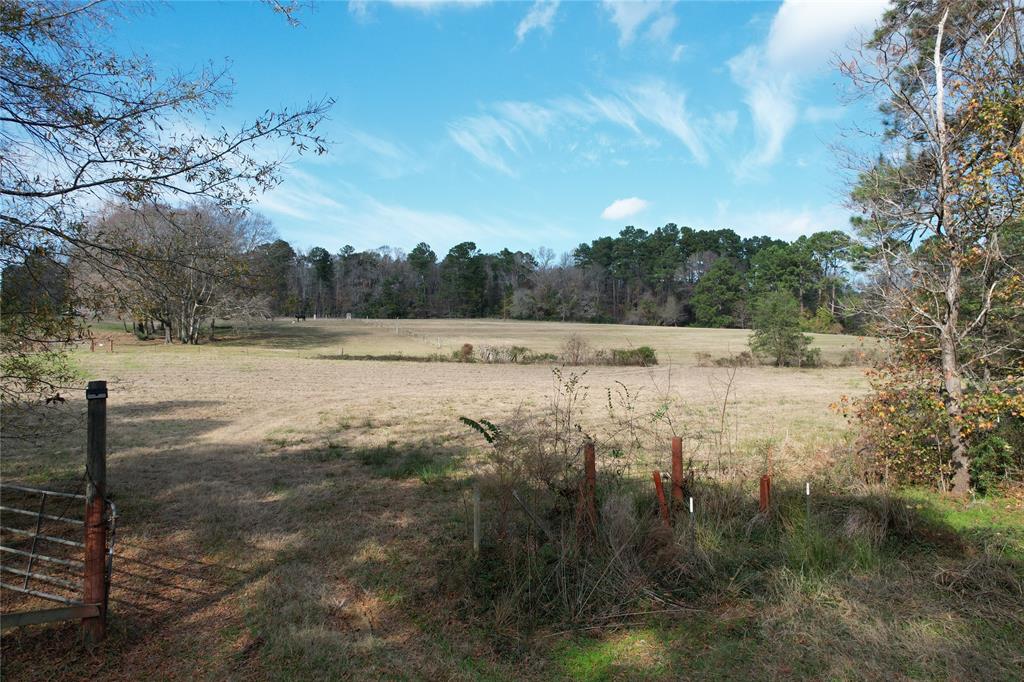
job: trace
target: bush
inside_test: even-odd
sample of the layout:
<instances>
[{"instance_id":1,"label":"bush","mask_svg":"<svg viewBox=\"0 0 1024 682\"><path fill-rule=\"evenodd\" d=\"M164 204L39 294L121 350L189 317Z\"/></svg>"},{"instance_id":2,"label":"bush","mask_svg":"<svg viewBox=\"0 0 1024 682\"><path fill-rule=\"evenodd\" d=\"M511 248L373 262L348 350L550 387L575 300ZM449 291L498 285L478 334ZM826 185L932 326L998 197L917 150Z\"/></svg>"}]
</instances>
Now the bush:
<instances>
[{"instance_id":1,"label":"bush","mask_svg":"<svg viewBox=\"0 0 1024 682\"><path fill-rule=\"evenodd\" d=\"M592 350L590 345L583 337L578 334L572 334L563 342L559 358L564 364L572 366L586 365L590 362L592 355Z\"/></svg>"},{"instance_id":2,"label":"bush","mask_svg":"<svg viewBox=\"0 0 1024 682\"><path fill-rule=\"evenodd\" d=\"M1011 481L1019 482L1024 480L1024 418L1010 414L1006 414L1001 417L995 430L977 439L970 449L972 484L979 493L983 494L995 491L1003 483Z\"/></svg>"},{"instance_id":3,"label":"bush","mask_svg":"<svg viewBox=\"0 0 1024 682\"><path fill-rule=\"evenodd\" d=\"M755 367L759 365L757 358L750 351L744 351L735 355L716 359L714 361L714 365L720 367Z\"/></svg>"},{"instance_id":4,"label":"bush","mask_svg":"<svg viewBox=\"0 0 1024 682\"><path fill-rule=\"evenodd\" d=\"M550 353L537 353L524 346L483 346L478 355L480 362L492 364L531 364L557 361L557 356Z\"/></svg>"},{"instance_id":5,"label":"bush","mask_svg":"<svg viewBox=\"0 0 1024 682\"><path fill-rule=\"evenodd\" d=\"M611 349L609 356L610 360L609 364L619 366L653 366L659 364L655 352L651 347L645 346L640 347L631 349Z\"/></svg>"},{"instance_id":6,"label":"bush","mask_svg":"<svg viewBox=\"0 0 1024 682\"><path fill-rule=\"evenodd\" d=\"M908 354L899 354L868 374L872 391L856 400L843 397L838 405L843 414L856 422L865 477L897 484L923 485L941 489L949 488L954 468L949 431L950 418L943 403L944 388L940 371L923 357L915 360ZM1024 466L1024 428L1021 424L1024 411L1024 378L1014 377L996 385L976 384L964 394L962 431L967 445L973 487L980 493L989 490L999 481L1009 479L1021 480Z\"/></svg>"},{"instance_id":7,"label":"bush","mask_svg":"<svg viewBox=\"0 0 1024 682\"><path fill-rule=\"evenodd\" d=\"M452 359L461 362L472 362L475 360L474 355L474 348L472 344L468 343L464 343L460 349L453 351L452 355Z\"/></svg>"}]
</instances>

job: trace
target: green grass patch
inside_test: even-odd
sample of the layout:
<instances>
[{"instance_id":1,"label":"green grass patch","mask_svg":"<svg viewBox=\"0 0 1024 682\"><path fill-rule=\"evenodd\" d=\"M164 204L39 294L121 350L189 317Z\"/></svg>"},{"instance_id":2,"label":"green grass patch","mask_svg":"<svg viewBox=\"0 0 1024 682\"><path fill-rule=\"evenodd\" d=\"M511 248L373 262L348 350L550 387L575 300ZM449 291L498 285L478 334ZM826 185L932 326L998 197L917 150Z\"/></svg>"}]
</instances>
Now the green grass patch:
<instances>
[{"instance_id":1,"label":"green grass patch","mask_svg":"<svg viewBox=\"0 0 1024 682\"><path fill-rule=\"evenodd\" d=\"M376 475L396 480L418 477L423 483L434 483L447 478L457 469L457 464L450 455L438 453L422 447L399 448L392 442L383 447L365 449L358 453L359 461L364 465L371 468Z\"/></svg>"}]
</instances>

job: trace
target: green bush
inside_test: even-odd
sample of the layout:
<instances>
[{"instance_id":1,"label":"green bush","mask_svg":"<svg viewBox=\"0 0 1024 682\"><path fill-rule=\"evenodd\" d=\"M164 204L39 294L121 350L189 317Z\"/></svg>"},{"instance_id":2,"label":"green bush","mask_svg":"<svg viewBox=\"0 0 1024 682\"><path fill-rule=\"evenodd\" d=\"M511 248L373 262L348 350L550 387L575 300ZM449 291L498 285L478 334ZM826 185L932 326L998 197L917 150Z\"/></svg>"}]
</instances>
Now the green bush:
<instances>
[{"instance_id":1,"label":"green bush","mask_svg":"<svg viewBox=\"0 0 1024 682\"><path fill-rule=\"evenodd\" d=\"M971 461L970 470L973 487L981 494L992 492L1000 483L1009 479L1020 480L1024 474L1024 419L1010 415L1003 415L998 428L993 432L987 434L971 447Z\"/></svg>"},{"instance_id":2,"label":"green bush","mask_svg":"<svg viewBox=\"0 0 1024 682\"><path fill-rule=\"evenodd\" d=\"M619 366L650 366L657 365L658 361L654 349L647 346L630 349L611 349L609 353L609 364Z\"/></svg>"}]
</instances>

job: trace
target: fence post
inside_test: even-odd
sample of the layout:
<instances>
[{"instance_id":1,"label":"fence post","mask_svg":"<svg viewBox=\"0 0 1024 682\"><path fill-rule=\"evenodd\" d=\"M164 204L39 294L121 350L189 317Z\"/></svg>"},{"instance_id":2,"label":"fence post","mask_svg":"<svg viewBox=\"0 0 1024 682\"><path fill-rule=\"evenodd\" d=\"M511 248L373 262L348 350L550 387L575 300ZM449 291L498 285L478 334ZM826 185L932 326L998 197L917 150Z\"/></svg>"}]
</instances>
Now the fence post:
<instances>
[{"instance_id":1,"label":"fence post","mask_svg":"<svg viewBox=\"0 0 1024 682\"><path fill-rule=\"evenodd\" d=\"M673 506L677 508L682 507L684 502L683 481L682 446L682 441L681 437L673 437L672 442L672 494Z\"/></svg>"},{"instance_id":2,"label":"fence post","mask_svg":"<svg viewBox=\"0 0 1024 682\"><path fill-rule=\"evenodd\" d=\"M767 512L770 504L771 488L771 476L766 474L761 477L759 491L759 508L760 512L765 513Z\"/></svg>"},{"instance_id":3,"label":"fence post","mask_svg":"<svg viewBox=\"0 0 1024 682\"><path fill-rule=\"evenodd\" d=\"M585 509L591 528L596 528L597 519L596 504L596 465L595 446L592 440L587 439L584 447L585 467Z\"/></svg>"},{"instance_id":4,"label":"fence post","mask_svg":"<svg viewBox=\"0 0 1024 682\"><path fill-rule=\"evenodd\" d=\"M479 483L474 481L473 494L473 548L474 554L478 556L480 551L481 528L480 521L480 512L481 496Z\"/></svg>"},{"instance_id":5,"label":"fence post","mask_svg":"<svg viewBox=\"0 0 1024 682\"><path fill-rule=\"evenodd\" d=\"M99 616L82 619L84 644L90 648L104 639L106 626L106 582L105 578L106 562L106 526L104 509L106 493L106 409L107 389L105 381L90 381L86 390L87 408L87 457L86 470L87 476L85 522L85 544L84 603L99 605Z\"/></svg>"},{"instance_id":6,"label":"fence post","mask_svg":"<svg viewBox=\"0 0 1024 682\"><path fill-rule=\"evenodd\" d=\"M665 495L661 474L659 470L654 470L652 474L659 505L662 520L666 528L671 528L669 510Z\"/></svg>"}]
</instances>

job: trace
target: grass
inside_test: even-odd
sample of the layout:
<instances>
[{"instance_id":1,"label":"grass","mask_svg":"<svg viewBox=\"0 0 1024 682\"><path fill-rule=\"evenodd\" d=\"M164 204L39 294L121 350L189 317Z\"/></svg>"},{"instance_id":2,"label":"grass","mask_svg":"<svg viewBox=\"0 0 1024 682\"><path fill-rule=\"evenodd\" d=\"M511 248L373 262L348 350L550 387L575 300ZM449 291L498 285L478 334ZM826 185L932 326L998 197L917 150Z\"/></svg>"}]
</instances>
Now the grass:
<instances>
[{"instance_id":1,"label":"grass","mask_svg":"<svg viewBox=\"0 0 1024 682\"><path fill-rule=\"evenodd\" d=\"M595 630L548 623L524 636L494 627L495 617L452 586L453 556L468 566L470 478L476 471L478 438L457 421L463 415L504 421L519 410L546 410L553 386L549 367L532 366L321 360L316 355L403 353L447 352L464 342L524 345L540 352L553 351L575 330L599 347L653 346L663 364L656 368L595 367L588 370L584 428L599 429L607 419L606 392L622 383L639 392L638 411L650 410L671 394L683 416L679 427L700 432L720 423L718 409L725 369L695 367L694 352L738 352L745 332L486 321L400 322L398 327L361 321L278 323L197 348L140 341L114 328L116 352L74 353L88 377L110 380L108 477L120 511L110 639L95 657L80 653L74 624L3 633L4 679L78 679L95 674L112 679L581 679L920 678L997 679L1019 667L1020 628L997 599L971 599L972 590L1006 594L999 569L1019 558L1023 512L1010 498L963 503L915 490L907 499L931 530L913 544L880 550L851 541L837 549L802 531L799 499L778 535L753 536L709 522L700 527L699 542L720 561L726 599L706 605L691 585L687 611L620 619ZM740 368L735 377L736 401L724 424L734 443L773 443L777 470L795 477L834 469L829 451L843 436L844 422L827 408L839 393L864 390L858 368L808 370ZM63 406L4 411L4 433L20 428L39 437L3 443L2 479L41 485L80 485L85 401L77 390ZM738 446L730 463L752 472L764 465L759 457ZM821 340L837 358L852 340L835 337ZM4 610L33 605L4 595ZM663 470L668 449L650 455ZM485 518L498 504L485 499Z\"/></svg>"}]
</instances>

